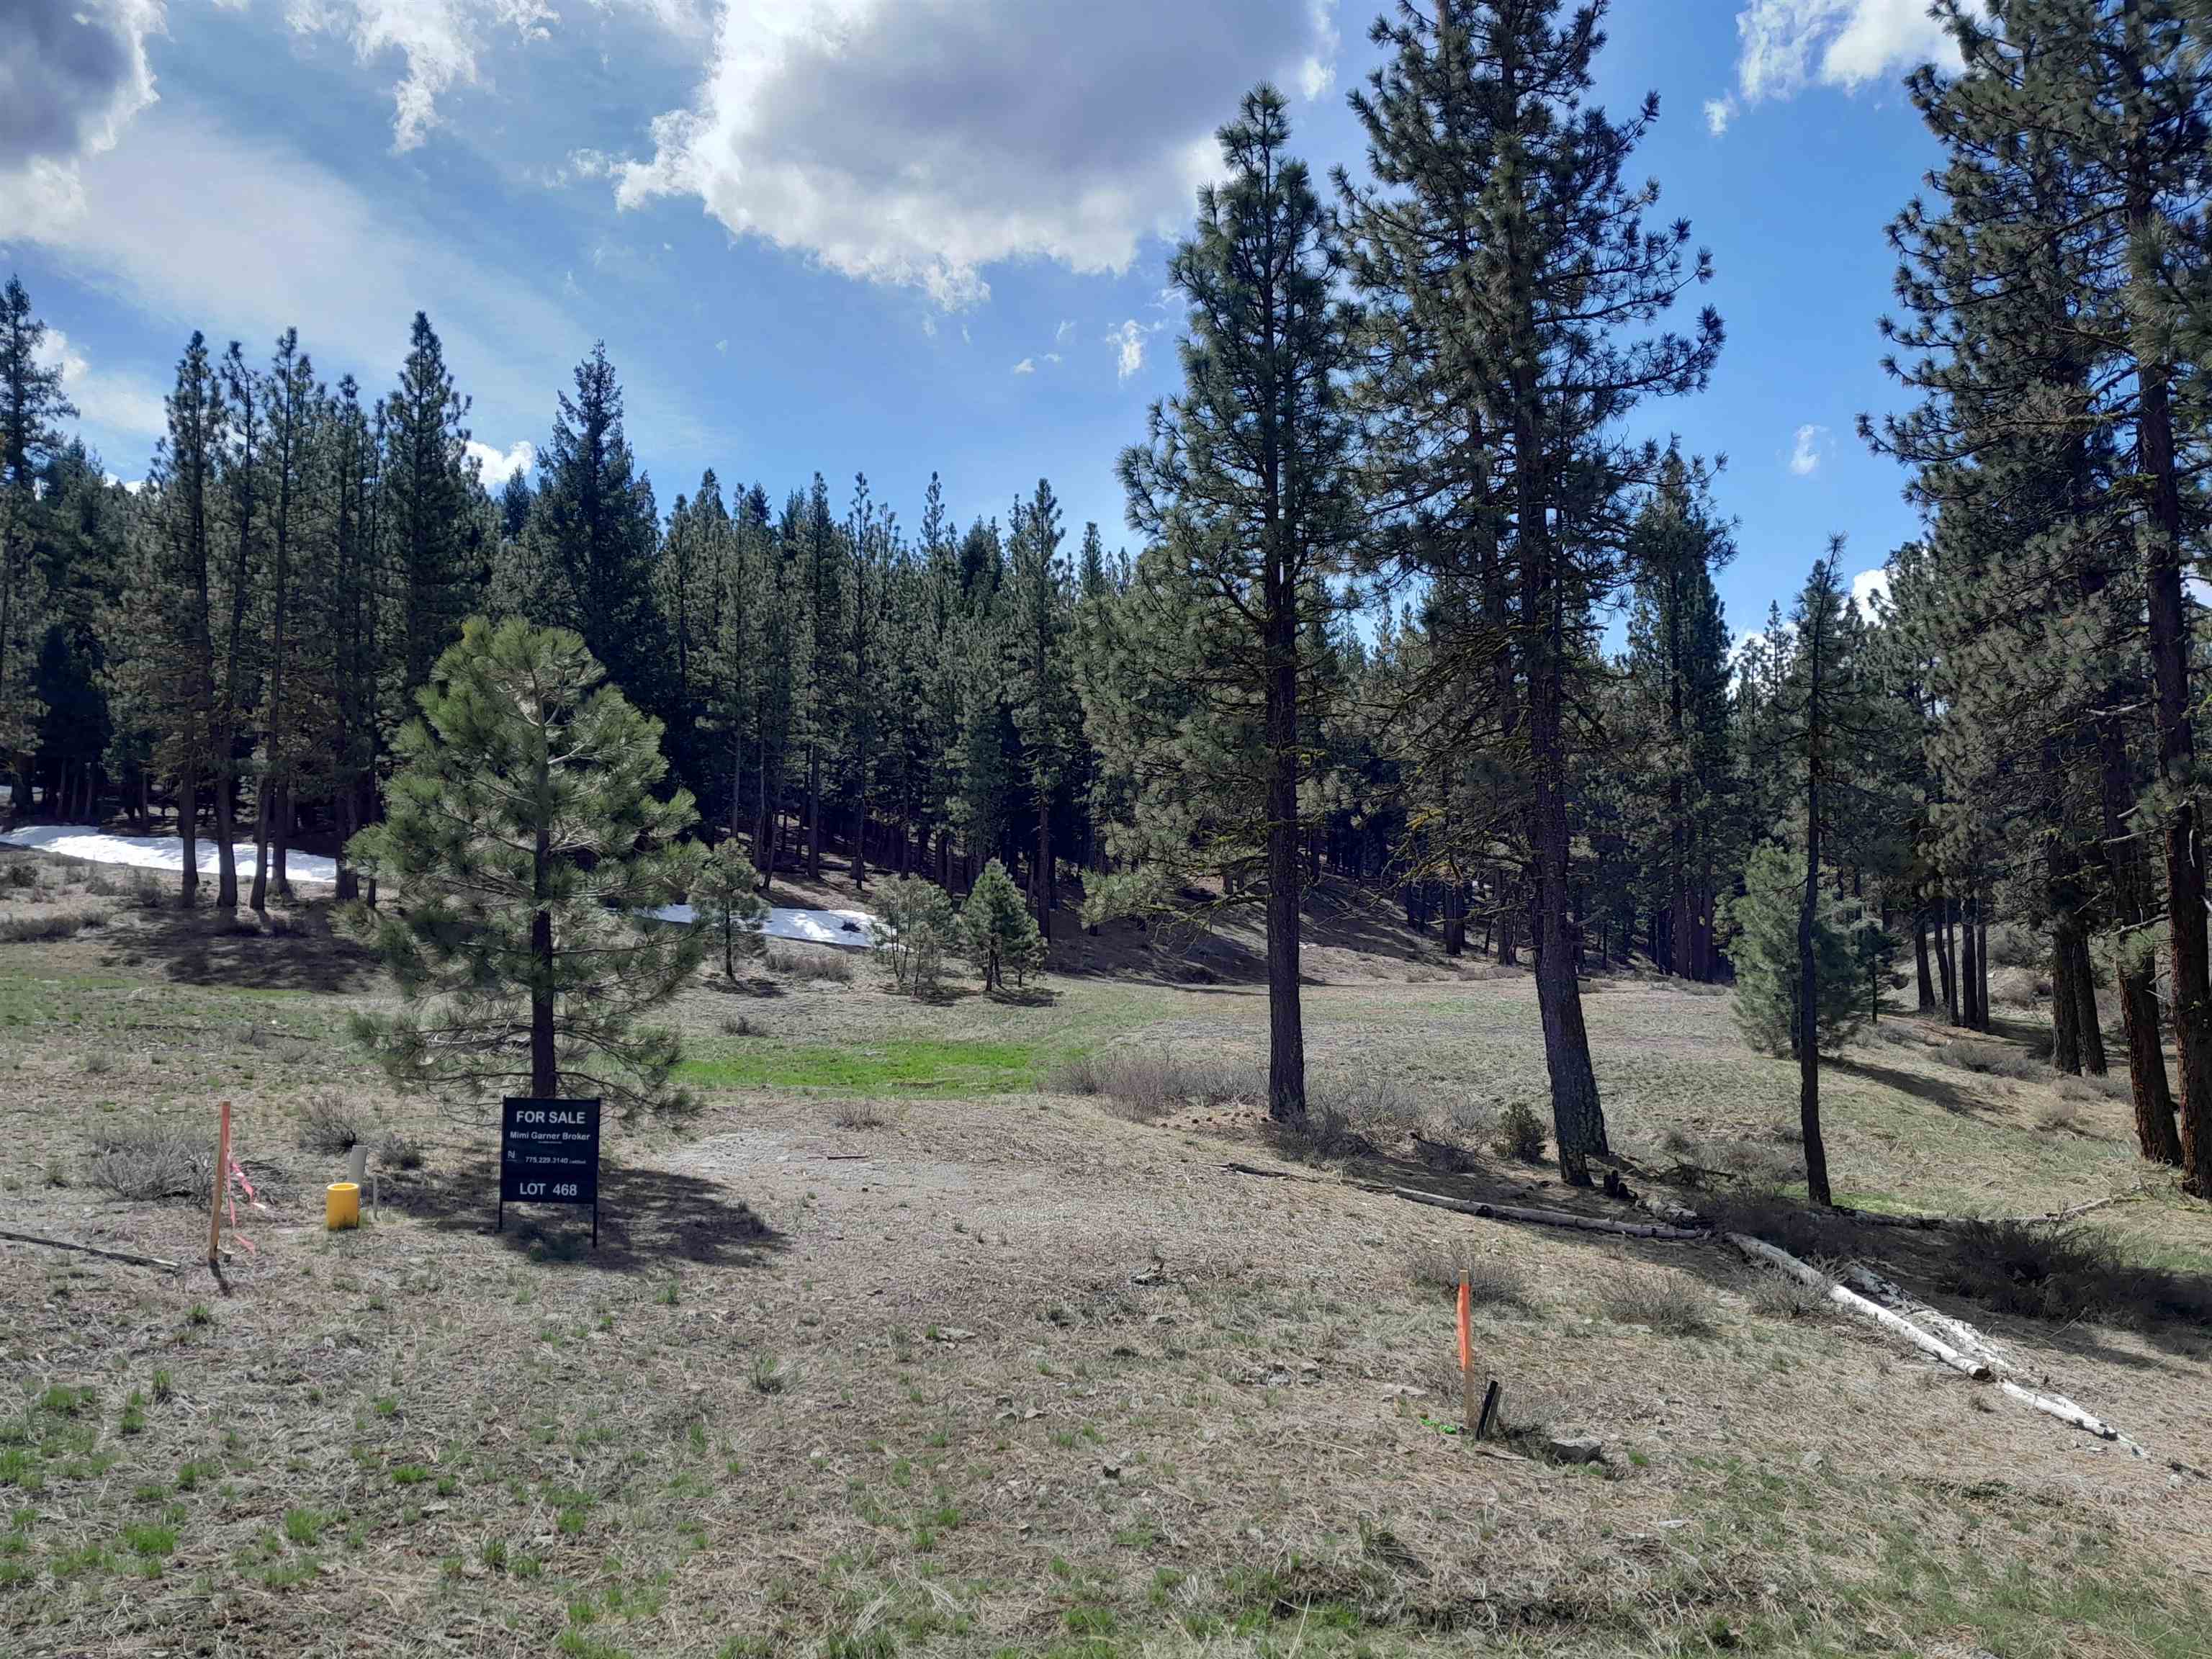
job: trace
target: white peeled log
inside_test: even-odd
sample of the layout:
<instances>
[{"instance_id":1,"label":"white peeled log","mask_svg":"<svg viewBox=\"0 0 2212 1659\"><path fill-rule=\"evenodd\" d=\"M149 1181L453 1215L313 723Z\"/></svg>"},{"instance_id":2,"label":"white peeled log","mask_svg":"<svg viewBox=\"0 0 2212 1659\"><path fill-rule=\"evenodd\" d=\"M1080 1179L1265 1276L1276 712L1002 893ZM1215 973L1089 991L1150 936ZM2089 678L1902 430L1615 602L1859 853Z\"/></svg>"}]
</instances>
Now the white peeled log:
<instances>
[{"instance_id":1,"label":"white peeled log","mask_svg":"<svg viewBox=\"0 0 2212 1659\"><path fill-rule=\"evenodd\" d=\"M2008 1380L1999 1383L2006 1395L2029 1407L2049 1415L2102 1439L2119 1444L2138 1457L2148 1456L2146 1450L2114 1428L2062 1396L2040 1395Z\"/></svg>"},{"instance_id":2,"label":"white peeled log","mask_svg":"<svg viewBox=\"0 0 2212 1659\"><path fill-rule=\"evenodd\" d=\"M1988 1381L1991 1374L1987 1364L1947 1344L1906 1319L1854 1292L1814 1268L1773 1246L1742 1233L1729 1232L1728 1240L1742 1253L1783 1271L1853 1314L1879 1324L1936 1358L1978 1381Z\"/></svg>"}]
</instances>

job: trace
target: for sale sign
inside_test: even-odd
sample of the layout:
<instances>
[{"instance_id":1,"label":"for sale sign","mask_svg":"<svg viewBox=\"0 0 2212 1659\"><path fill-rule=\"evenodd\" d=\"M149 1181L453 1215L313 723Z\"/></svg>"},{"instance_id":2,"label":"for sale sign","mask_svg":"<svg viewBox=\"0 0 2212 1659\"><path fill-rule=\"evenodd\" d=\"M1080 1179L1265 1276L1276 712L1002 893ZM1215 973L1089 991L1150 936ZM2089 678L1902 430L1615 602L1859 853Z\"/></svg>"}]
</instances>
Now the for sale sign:
<instances>
[{"instance_id":1,"label":"for sale sign","mask_svg":"<svg viewBox=\"0 0 2212 1659\"><path fill-rule=\"evenodd\" d=\"M598 1226L598 1182L601 1101L595 1099L543 1099L508 1097L503 1103L501 1152L500 1227L506 1204L515 1202L585 1205L592 1207L593 1243Z\"/></svg>"}]
</instances>

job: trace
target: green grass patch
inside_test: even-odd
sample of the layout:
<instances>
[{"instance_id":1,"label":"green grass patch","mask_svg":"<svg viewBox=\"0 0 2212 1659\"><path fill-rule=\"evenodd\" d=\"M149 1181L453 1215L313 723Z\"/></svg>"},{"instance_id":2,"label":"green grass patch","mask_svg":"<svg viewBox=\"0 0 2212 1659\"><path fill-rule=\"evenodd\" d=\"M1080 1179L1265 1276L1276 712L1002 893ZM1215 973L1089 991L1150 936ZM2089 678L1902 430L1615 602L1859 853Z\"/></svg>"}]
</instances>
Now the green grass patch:
<instances>
[{"instance_id":1,"label":"green grass patch","mask_svg":"<svg viewBox=\"0 0 2212 1659\"><path fill-rule=\"evenodd\" d=\"M787 1088L872 1095L969 1097L1026 1091L1036 1088L1048 1056L1031 1043L890 1038L852 1044L815 1044L741 1049L686 1063L678 1071L686 1082L720 1089Z\"/></svg>"}]
</instances>

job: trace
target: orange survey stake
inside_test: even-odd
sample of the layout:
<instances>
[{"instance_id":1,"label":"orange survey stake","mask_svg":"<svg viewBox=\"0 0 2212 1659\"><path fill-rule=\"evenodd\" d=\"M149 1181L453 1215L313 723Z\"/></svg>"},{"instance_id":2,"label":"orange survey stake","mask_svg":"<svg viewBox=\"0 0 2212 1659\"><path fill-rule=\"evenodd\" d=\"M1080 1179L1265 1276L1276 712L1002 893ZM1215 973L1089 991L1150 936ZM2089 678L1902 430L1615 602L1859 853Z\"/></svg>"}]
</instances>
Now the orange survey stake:
<instances>
[{"instance_id":1,"label":"orange survey stake","mask_svg":"<svg viewBox=\"0 0 2212 1659\"><path fill-rule=\"evenodd\" d=\"M1463 1375L1471 1369L1471 1291L1468 1276L1463 1272L1458 1286L1456 1315L1459 1364Z\"/></svg>"}]
</instances>

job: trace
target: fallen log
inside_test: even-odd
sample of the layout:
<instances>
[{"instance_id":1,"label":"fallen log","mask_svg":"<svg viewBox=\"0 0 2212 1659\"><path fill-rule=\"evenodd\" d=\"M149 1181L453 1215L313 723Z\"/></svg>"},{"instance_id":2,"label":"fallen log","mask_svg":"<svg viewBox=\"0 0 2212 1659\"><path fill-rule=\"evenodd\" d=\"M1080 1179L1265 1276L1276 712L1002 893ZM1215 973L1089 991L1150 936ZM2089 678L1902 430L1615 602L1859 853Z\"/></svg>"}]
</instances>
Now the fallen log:
<instances>
[{"instance_id":1,"label":"fallen log","mask_svg":"<svg viewBox=\"0 0 2212 1659\"><path fill-rule=\"evenodd\" d=\"M0 1229L0 1239L82 1253L105 1259L173 1272L181 1272L181 1264L164 1259L136 1253L109 1249L74 1242Z\"/></svg>"},{"instance_id":2,"label":"fallen log","mask_svg":"<svg viewBox=\"0 0 2212 1659\"><path fill-rule=\"evenodd\" d=\"M1964 1352L1987 1362L1994 1373L2013 1370L2012 1363L1977 1328L1917 1301L1901 1286L1857 1262L1846 1268L1846 1274L1871 1297L1910 1317L1948 1333L1950 1340Z\"/></svg>"},{"instance_id":3,"label":"fallen log","mask_svg":"<svg viewBox=\"0 0 2212 1659\"><path fill-rule=\"evenodd\" d=\"M1925 1352L1978 1381L1988 1381L1991 1374L1988 1364L1958 1351L1905 1318L1851 1291L1816 1269L1771 1245L1741 1233L1729 1232L1726 1238L1742 1253L1784 1272L1847 1310L1881 1325Z\"/></svg>"},{"instance_id":4,"label":"fallen log","mask_svg":"<svg viewBox=\"0 0 2212 1659\"><path fill-rule=\"evenodd\" d=\"M1676 1240L1698 1239L1710 1236L1704 1231L1658 1224L1619 1222L1559 1211L1462 1200L1401 1187L1386 1188L1393 1195L1407 1200L1485 1218L1567 1228L1625 1237Z\"/></svg>"},{"instance_id":5,"label":"fallen log","mask_svg":"<svg viewBox=\"0 0 2212 1659\"><path fill-rule=\"evenodd\" d=\"M2120 1433L2118 1430L2062 1396L2039 1395L2008 1380L1999 1384L2005 1394L2021 1403L2087 1432L2099 1438L2122 1445L2138 1457L2148 1456L2145 1449Z\"/></svg>"}]
</instances>

